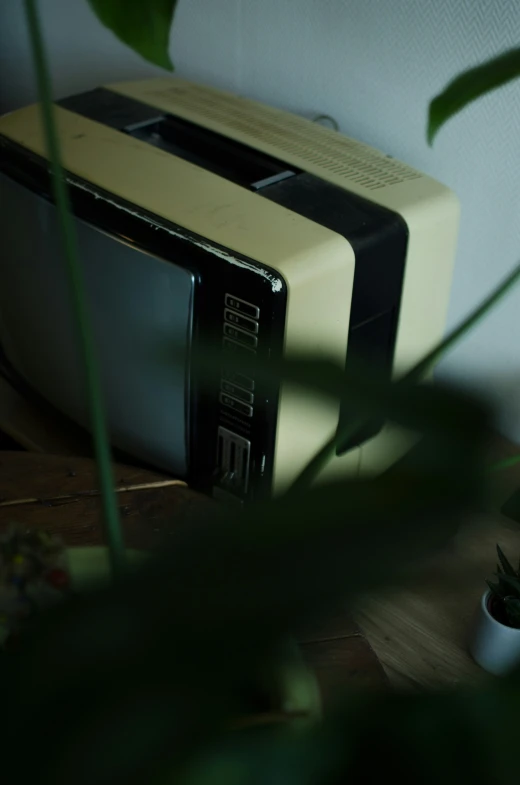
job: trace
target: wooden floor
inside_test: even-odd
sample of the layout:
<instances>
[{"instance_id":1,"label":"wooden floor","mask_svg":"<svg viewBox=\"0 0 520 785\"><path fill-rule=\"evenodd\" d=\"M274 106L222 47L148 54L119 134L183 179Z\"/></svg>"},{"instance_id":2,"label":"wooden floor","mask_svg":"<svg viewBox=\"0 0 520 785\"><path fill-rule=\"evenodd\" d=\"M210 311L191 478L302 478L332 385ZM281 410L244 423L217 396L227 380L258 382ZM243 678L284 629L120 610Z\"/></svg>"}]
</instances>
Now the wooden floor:
<instances>
[{"instance_id":1,"label":"wooden floor","mask_svg":"<svg viewBox=\"0 0 520 785\"><path fill-rule=\"evenodd\" d=\"M492 576L496 564L495 545L498 542L514 564L520 558L520 525L497 512L468 522L468 527L462 532L451 550L422 571L420 579L402 591L366 599L355 613L355 618L380 659L392 683L413 690L423 687L433 688L473 682L486 676L468 655L467 646L476 609L486 587L484 579ZM501 473L501 485L496 502L497 511L515 489L520 488L520 467ZM496 450L501 457L517 452L518 448L501 439Z\"/></svg>"}]
</instances>

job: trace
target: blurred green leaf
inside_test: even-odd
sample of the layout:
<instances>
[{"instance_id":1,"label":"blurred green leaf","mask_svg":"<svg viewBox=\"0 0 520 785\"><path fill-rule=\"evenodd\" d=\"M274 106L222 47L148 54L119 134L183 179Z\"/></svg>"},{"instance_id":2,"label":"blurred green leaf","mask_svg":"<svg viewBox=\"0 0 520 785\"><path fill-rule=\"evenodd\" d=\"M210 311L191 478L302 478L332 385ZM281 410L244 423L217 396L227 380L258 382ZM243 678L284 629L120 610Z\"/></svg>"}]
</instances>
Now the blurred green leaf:
<instances>
[{"instance_id":1,"label":"blurred green leaf","mask_svg":"<svg viewBox=\"0 0 520 785\"><path fill-rule=\"evenodd\" d=\"M325 782L335 782L334 777L348 758L348 742L345 738L342 744L338 744L337 730L334 726L326 733L315 727L304 733L295 733L292 727L277 727L226 735L219 744L202 749L199 756L174 780L177 785L315 785Z\"/></svg>"},{"instance_id":2,"label":"blurred green leaf","mask_svg":"<svg viewBox=\"0 0 520 785\"><path fill-rule=\"evenodd\" d=\"M437 433L437 438L444 434L443 438L458 439L462 433L468 435L474 427L481 436L485 421L489 427L491 413L488 407L467 395L449 388L424 383L422 378L414 378L404 383L383 382L365 367L347 372L336 363L326 358L318 358L313 355L293 355L282 360L273 358L264 361L240 355L239 359L231 357L226 362L231 369L254 375L256 379L276 390L278 385L282 383L301 388L307 394L315 394L339 401L346 406L361 420L379 415L408 429L422 433ZM212 374L221 372L221 355L209 344L198 346L194 362L199 376L210 385ZM517 272L520 277L520 265Z\"/></svg>"},{"instance_id":3,"label":"blurred green leaf","mask_svg":"<svg viewBox=\"0 0 520 785\"><path fill-rule=\"evenodd\" d=\"M88 0L94 12L103 24L108 28L123 42L145 59L156 65L169 70L173 70L173 65L169 53L169 36L177 0Z\"/></svg>"},{"instance_id":4,"label":"blurred green leaf","mask_svg":"<svg viewBox=\"0 0 520 785\"><path fill-rule=\"evenodd\" d=\"M494 463L489 467L489 471L493 472L497 471L501 471L512 467L520 463L520 455L517 454L508 458L498 461Z\"/></svg>"},{"instance_id":5,"label":"blurred green leaf","mask_svg":"<svg viewBox=\"0 0 520 785\"><path fill-rule=\"evenodd\" d=\"M520 48L515 48L474 68L468 70L461 74L448 84L444 91L434 98L430 104L429 112L427 136L429 144L432 144L434 138L443 124L469 104L484 95L502 86L520 75Z\"/></svg>"},{"instance_id":6,"label":"blurred green leaf","mask_svg":"<svg viewBox=\"0 0 520 785\"><path fill-rule=\"evenodd\" d=\"M296 735L286 728L223 737L218 744L202 748L198 755L174 781L180 785L219 785L227 781L244 785L318 785L322 783L362 783L366 785L379 785L382 779L407 785L491 785L514 785L517 781L517 714L520 697L518 676L500 681L481 681L479 687L432 693L402 694L396 691L346 694L340 708L325 717L323 723Z\"/></svg>"},{"instance_id":7,"label":"blurred green leaf","mask_svg":"<svg viewBox=\"0 0 520 785\"><path fill-rule=\"evenodd\" d=\"M8 682L15 686L3 699L10 708L9 745L29 742L35 754L26 764L35 778L44 759L56 769L63 748L77 748L83 738L94 738L88 728L138 710L140 705L152 706L147 696L170 695L172 736L167 752L180 765L202 739L211 738L225 720L243 712L244 685L281 639L311 617L341 609L346 599L362 590L371 590L410 574L407 566L445 545L458 528L459 514L478 502L483 480L478 470L487 423L481 406L453 393L421 387L406 392L409 419L418 429L422 421L426 433L413 458L373 480L333 482L296 497L283 497L235 512L216 506L214 517L175 531L169 550L115 586L83 597L45 617L28 646L16 659ZM142 712L144 722L158 730L142 752L143 764L132 767L137 775L126 782L137 785L142 767L162 760L164 722L150 710ZM112 757L98 772L98 784L118 782ZM99 761L112 754L107 734L96 735ZM47 734L40 739L34 729L46 726Z\"/></svg>"}]
</instances>

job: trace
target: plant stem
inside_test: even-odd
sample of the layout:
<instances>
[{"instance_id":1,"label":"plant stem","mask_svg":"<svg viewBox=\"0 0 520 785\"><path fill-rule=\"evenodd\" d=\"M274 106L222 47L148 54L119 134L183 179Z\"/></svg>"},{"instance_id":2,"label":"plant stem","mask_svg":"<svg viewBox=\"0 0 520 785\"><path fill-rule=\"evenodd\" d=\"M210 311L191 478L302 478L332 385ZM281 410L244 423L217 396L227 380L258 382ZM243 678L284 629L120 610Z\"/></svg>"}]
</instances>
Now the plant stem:
<instances>
[{"instance_id":1,"label":"plant stem","mask_svg":"<svg viewBox=\"0 0 520 785\"><path fill-rule=\"evenodd\" d=\"M454 329L432 350L398 381L396 385L410 384L419 382L447 352L451 350L467 333L477 325L520 279L520 264L513 271L459 326ZM304 490L310 486L333 456L338 442L342 443L347 440L352 433L364 423L358 418L356 421L347 423L318 451L289 488L288 493ZM491 469L505 468L520 461L520 455L516 460L511 458L496 465Z\"/></svg>"},{"instance_id":2,"label":"plant stem","mask_svg":"<svg viewBox=\"0 0 520 785\"><path fill-rule=\"evenodd\" d=\"M79 344L84 366L92 432L98 471L106 533L113 577L118 578L124 570L125 552L113 484L111 458L104 413L98 367L96 361L85 291L85 285L81 268L75 231L70 214L70 201L61 160L57 131L54 117L50 76L48 69L36 0L24 0L27 20L41 106L42 119L52 176L53 193L58 214L68 278L77 324Z\"/></svg>"},{"instance_id":3,"label":"plant stem","mask_svg":"<svg viewBox=\"0 0 520 785\"><path fill-rule=\"evenodd\" d=\"M520 278L520 265L518 265L508 277L486 298L482 302L462 323L448 334L445 339L432 350L403 377L398 383L419 381L431 368L489 313L492 309L512 288Z\"/></svg>"}]
</instances>

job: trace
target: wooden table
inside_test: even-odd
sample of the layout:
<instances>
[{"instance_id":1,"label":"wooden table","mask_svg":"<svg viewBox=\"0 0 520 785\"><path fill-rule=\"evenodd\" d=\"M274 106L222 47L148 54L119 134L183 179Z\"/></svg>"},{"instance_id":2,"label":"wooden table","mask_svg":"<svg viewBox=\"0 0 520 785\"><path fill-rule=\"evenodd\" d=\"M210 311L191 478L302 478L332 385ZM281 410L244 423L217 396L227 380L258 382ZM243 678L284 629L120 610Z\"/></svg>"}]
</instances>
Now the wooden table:
<instances>
[{"instance_id":1,"label":"wooden table","mask_svg":"<svg viewBox=\"0 0 520 785\"><path fill-rule=\"evenodd\" d=\"M95 463L89 459L15 452L0 452L0 530L13 521L28 527L43 527L60 535L69 546L103 544L103 537ZM129 547L141 549L160 548L179 526L187 526L207 508L213 508L215 503L168 476L125 465L114 464L114 477L126 542ZM300 637L305 656L316 672L326 705L331 703L342 687L384 687L388 684L385 673L368 640L346 612L339 617L325 620Z\"/></svg>"},{"instance_id":2,"label":"wooden table","mask_svg":"<svg viewBox=\"0 0 520 785\"><path fill-rule=\"evenodd\" d=\"M520 487L520 463L498 474L494 510L469 520L448 551L436 558L413 583L398 591L382 593L367 600L354 613L354 617L376 651L393 685L407 689L440 688L473 683L486 677L485 672L473 661L468 652L468 643L477 606L486 587L485 578L491 577L496 565L495 544L499 543L514 564L518 563L520 551L520 525L501 513L502 504ZM519 454L520 447L497 435L492 444L490 463Z\"/></svg>"}]
</instances>

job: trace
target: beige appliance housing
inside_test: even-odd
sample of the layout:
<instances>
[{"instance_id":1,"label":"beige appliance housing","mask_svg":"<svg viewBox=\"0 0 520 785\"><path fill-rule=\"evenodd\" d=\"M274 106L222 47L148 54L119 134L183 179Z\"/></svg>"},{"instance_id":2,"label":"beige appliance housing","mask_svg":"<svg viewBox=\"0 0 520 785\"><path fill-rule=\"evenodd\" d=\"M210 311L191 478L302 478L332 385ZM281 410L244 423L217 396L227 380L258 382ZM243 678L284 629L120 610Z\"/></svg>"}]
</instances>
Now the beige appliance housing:
<instances>
[{"instance_id":1,"label":"beige appliance housing","mask_svg":"<svg viewBox=\"0 0 520 785\"><path fill-rule=\"evenodd\" d=\"M444 185L379 151L300 117L218 90L172 77L113 84L57 102L56 115L97 340L113 444L130 453L183 477L211 492L244 499L283 491L338 428L340 405L310 397L288 383L275 390L254 378L254 372L240 373L240 357L266 360L304 351L348 365L350 358L361 357L384 376L399 376L443 337L459 220L459 202ZM81 371L74 342L56 216L50 190L47 155L38 106L33 105L0 118L0 175L2 266L0 273L0 340L13 367L29 384L77 422L88 425ZM378 423L333 458L322 477L381 471L402 454L412 438L390 425ZM209 339L221 364L210 380L202 378L191 360L199 342Z\"/></svg>"}]
</instances>

